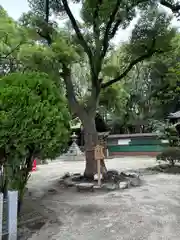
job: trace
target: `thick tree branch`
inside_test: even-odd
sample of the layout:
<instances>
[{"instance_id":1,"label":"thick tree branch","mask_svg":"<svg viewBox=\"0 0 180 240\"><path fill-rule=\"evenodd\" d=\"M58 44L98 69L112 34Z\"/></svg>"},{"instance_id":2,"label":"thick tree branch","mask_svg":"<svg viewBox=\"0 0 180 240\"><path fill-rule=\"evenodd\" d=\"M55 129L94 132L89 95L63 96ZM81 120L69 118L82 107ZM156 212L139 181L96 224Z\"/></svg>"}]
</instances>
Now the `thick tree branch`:
<instances>
[{"instance_id":1,"label":"thick tree branch","mask_svg":"<svg viewBox=\"0 0 180 240\"><path fill-rule=\"evenodd\" d=\"M174 3L174 4L169 2L168 0L159 0L158 2L162 5L168 8L174 13L178 13L180 10L180 2L178 3ZM146 3L148 1L146 0L138 0L136 3L136 5L138 5L142 3Z\"/></svg>"},{"instance_id":2,"label":"thick tree branch","mask_svg":"<svg viewBox=\"0 0 180 240\"><path fill-rule=\"evenodd\" d=\"M76 114L81 117L82 111L83 106L80 105L76 98L74 88L71 77L71 69L69 68L64 64L62 66L62 73L61 75L65 83L66 89L66 93L70 108L71 108L71 112Z\"/></svg>"},{"instance_id":3,"label":"thick tree branch","mask_svg":"<svg viewBox=\"0 0 180 240\"><path fill-rule=\"evenodd\" d=\"M45 0L45 20L48 25L49 21L49 9L50 11L49 6L49 0Z\"/></svg>"},{"instance_id":4,"label":"thick tree branch","mask_svg":"<svg viewBox=\"0 0 180 240\"><path fill-rule=\"evenodd\" d=\"M11 54L17 50L18 50L19 46L20 47L22 43L21 41L15 48L10 51L7 55L2 57L0 55L0 59L7 59Z\"/></svg>"},{"instance_id":5,"label":"thick tree branch","mask_svg":"<svg viewBox=\"0 0 180 240\"><path fill-rule=\"evenodd\" d=\"M180 3L178 4L173 4L165 0L160 0L160 4L168 8L174 13L178 13L180 9Z\"/></svg>"},{"instance_id":6,"label":"thick tree branch","mask_svg":"<svg viewBox=\"0 0 180 240\"><path fill-rule=\"evenodd\" d=\"M92 53L90 48L89 47L82 34L74 17L71 11L67 2L67 0L62 0L62 1L65 11L67 14L75 31L77 36L80 43L84 49L84 50L87 54L90 60L90 61L94 62L92 60Z\"/></svg>"},{"instance_id":7,"label":"thick tree branch","mask_svg":"<svg viewBox=\"0 0 180 240\"><path fill-rule=\"evenodd\" d=\"M93 32L95 44L95 54L94 58L95 58L94 64L94 68L96 79L97 79L101 68L102 62L100 59L101 51L102 49L100 37L100 23L99 14L100 8L103 2L103 0L96 0L96 5L93 14ZM96 84L96 88L97 86L97 82L93 84Z\"/></svg>"},{"instance_id":8,"label":"thick tree branch","mask_svg":"<svg viewBox=\"0 0 180 240\"><path fill-rule=\"evenodd\" d=\"M102 4L103 0L97 0L96 6L93 14L93 30L96 46L96 48L100 46L98 46L99 42L100 35L99 20L99 15L100 7Z\"/></svg>"},{"instance_id":9,"label":"thick tree branch","mask_svg":"<svg viewBox=\"0 0 180 240\"><path fill-rule=\"evenodd\" d=\"M113 29L112 29L110 38L112 39L115 35L118 29L120 24L122 21L122 20L123 19L119 18L114 25Z\"/></svg>"},{"instance_id":10,"label":"thick tree branch","mask_svg":"<svg viewBox=\"0 0 180 240\"><path fill-rule=\"evenodd\" d=\"M103 40L103 47L101 55L102 60L106 54L107 51L109 46L110 37L111 29L113 23L116 17L116 15L118 12L121 0L117 0L114 10L113 10L111 15L110 16L108 23L107 23L105 32Z\"/></svg>"},{"instance_id":11,"label":"thick tree branch","mask_svg":"<svg viewBox=\"0 0 180 240\"><path fill-rule=\"evenodd\" d=\"M127 75L134 66L138 63L146 59L151 57L152 56L156 53L163 53L163 51L161 50L154 50L155 43L155 39L153 39L151 48L149 50L147 53L137 58L131 62L121 75L118 76L118 77L108 81L108 82L102 84L101 87L103 89L110 86L111 85L118 82L122 79L127 76Z\"/></svg>"},{"instance_id":12,"label":"thick tree branch","mask_svg":"<svg viewBox=\"0 0 180 240\"><path fill-rule=\"evenodd\" d=\"M46 24L46 30L45 28L42 30L38 30L37 33L38 33L40 37L44 38L47 42L49 46L52 44L52 38L49 32L48 25L49 27L49 21L50 9L50 5L49 0L45 0L44 3L45 3L44 8L45 19L44 20Z\"/></svg>"},{"instance_id":13,"label":"thick tree branch","mask_svg":"<svg viewBox=\"0 0 180 240\"><path fill-rule=\"evenodd\" d=\"M42 31L38 30L37 33L40 37L45 39L50 47L51 43L52 45L52 38L49 33L50 32L46 31L45 35Z\"/></svg>"},{"instance_id":14,"label":"thick tree branch","mask_svg":"<svg viewBox=\"0 0 180 240\"><path fill-rule=\"evenodd\" d=\"M67 92L67 97L69 101L71 104L72 105L78 104L77 103L77 99L76 99L73 85L71 77L71 72L70 68L69 68L64 64L62 64L62 73L61 75L63 78L64 79Z\"/></svg>"},{"instance_id":15,"label":"thick tree branch","mask_svg":"<svg viewBox=\"0 0 180 240\"><path fill-rule=\"evenodd\" d=\"M74 17L71 11L67 2L67 0L62 0L62 1L64 8L64 9L68 16L70 20L74 30L75 30L76 34L81 45L88 56L89 60L89 62L91 70L91 79L92 83L95 87L99 84L98 83L96 80L98 77L95 68L93 55L90 47L89 47L82 34Z\"/></svg>"},{"instance_id":16,"label":"thick tree branch","mask_svg":"<svg viewBox=\"0 0 180 240\"><path fill-rule=\"evenodd\" d=\"M126 17L128 17L129 12L131 9L132 8L136 6L134 5L132 5L130 9L127 4L125 11L125 15L123 15L123 16L119 14L118 18L117 18L113 27L112 28L110 35L110 39L112 39L115 35L118 30L118 29L120 25Z\"/></svg>"}]
</instances>

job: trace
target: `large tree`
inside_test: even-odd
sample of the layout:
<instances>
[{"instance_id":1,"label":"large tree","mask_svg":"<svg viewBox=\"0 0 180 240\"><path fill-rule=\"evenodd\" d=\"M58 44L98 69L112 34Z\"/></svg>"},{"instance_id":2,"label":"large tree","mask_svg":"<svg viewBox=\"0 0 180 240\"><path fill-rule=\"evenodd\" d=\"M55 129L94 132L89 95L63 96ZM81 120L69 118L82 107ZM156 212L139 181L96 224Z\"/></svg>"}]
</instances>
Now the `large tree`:
<instances>
[{"instance_id":1,"label":"large tree","mask_svg":"<svg viewBox=\"0 0 180 240\"><path fill-rule=\"evenodd\" d=\"M84 127L85 136L86 164L85 175L91 178L96 171L96 165L93 156L94 147L97 143L98 139L94 120L98 104L101 91L122 80L133 68L137 63L149 58L155 54L161 54L169 50L169 44L174 34L174 30L170 26L170 19L165 12L159 11L155 1L149 1L137 0L131 1L113 0L110 2L106 0L99 0L93 1L89 0L73 2L81 2L81 22L78 22L73 15L68 0L42 0L29 0L32 9L36 19L36 28L37 32L42 39L46 40L47 44L58 54L59 70L59 78L64 80L70 110L80 118ZM126 29L134 18L137 16L137 12L140 16L138 22L133 30L131 38L129 42L125 47L127 53L122 65L117 72L108 79L103 77L103 72L107 58L111 52L112 46L112 40L117 34L119 29ZM69 48L78 54L83 53L83 57L87 56L89 65L89 76L90 85L88 93L88 97L85 102L78 101L74 88L72 69L73 62L71 60L72 52L68 53ZM71 30L69 38L61 35L51 20L51 14L58 16L67 16L71 25L69 29ZM102 172L106 171L104 163L102 164ZM166 1L161 1L162 4L167 5ZM170 5L173 11L177 10ZM56 43L57 39L62 45ZM29 16L33 15L31 12Z\"/></svg>"}]
</instances>

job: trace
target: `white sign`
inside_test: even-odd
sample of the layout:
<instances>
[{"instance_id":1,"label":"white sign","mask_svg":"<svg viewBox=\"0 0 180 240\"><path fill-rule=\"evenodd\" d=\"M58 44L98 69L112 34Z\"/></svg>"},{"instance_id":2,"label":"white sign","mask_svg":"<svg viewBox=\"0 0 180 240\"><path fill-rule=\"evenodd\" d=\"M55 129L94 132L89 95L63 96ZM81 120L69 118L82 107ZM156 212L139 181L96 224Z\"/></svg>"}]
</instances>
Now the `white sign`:
<instances>
[{"instance_id":1,"label":"white sign","mask_svg":"<svg viewBox=\"0 0 180 240\"><path fill-rule=\"evenodd\" d=\"M118 145L129 145L129 144L131 141L131 139L119 139L118 141Z\"/></svg>"}]
</instances>

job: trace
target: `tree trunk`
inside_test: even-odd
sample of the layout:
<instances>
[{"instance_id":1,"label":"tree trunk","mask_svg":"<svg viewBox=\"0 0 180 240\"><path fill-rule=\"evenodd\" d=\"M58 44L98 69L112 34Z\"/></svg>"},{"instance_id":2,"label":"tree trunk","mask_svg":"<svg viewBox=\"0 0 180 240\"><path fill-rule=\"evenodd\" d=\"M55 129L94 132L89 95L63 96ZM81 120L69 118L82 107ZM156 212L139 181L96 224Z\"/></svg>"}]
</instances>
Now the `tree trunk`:
<instances>
[{"instance_id":1,"label":"tree trunk","mask_svg":"<svg viewBox=\"0 0 180 240\"><path fill-rule=\"evenodd\" d=\"M98 143L98 134L96 128L95 121L94 117L90 116L88 116L88 118L83 119L82 124L83 122L84 132L85 148L86 162L86 166L84 174L85 177L89 179L93 179L94 176L97 172L97 163L94 158L94 148ZM104 161L101 161L101 173L104 175L106 173L106 169Z\"/></svg>"},{"instance_id":2,"label":"tree trunk","mask_svg":"<svg viewBox=\"0 0 180 240\"><path fill-rule=\"evenodd\" d=\"M25 164L22 169L19 169L19 174L21 174L22 178L21 177L21 182L19 182L19 187L18 192L19 190L18 203L18 214L20 214L23 202L24 195L25 191L25 188L27 184L28 180L30 176L30 172L32 168L33 160L34 159L33 156L33 150L26 159Z\"/></svg>"},{"instance_id":3,"label":"tree trunk","mask_svg":"<svg viewBox=\"0 0 180 240\"><path fill-rule=\"evenodd\" d=\"M98 134L96 129L95 120L96 111L100 89L95 88L95 85L92 90L92 94L87 105L89 106L86 108L79 103L76 97L72 80L71 73L71 69L69 68L64 64L63 65L63 70L61 76L63 77L66 87L66 94L71 112L75 114L82 122L82 123L84 130L85 149L86 157L86 166L84 174L84 176L88 178L89 179L93 179L95 173L96 175L97 171L97 164L94 159L94 147L97 145L98 141ZM101 171L103 174L106 172L106 168L104 162L105 161L102 161L101 166Z\"/></svg>"}]
</instances>

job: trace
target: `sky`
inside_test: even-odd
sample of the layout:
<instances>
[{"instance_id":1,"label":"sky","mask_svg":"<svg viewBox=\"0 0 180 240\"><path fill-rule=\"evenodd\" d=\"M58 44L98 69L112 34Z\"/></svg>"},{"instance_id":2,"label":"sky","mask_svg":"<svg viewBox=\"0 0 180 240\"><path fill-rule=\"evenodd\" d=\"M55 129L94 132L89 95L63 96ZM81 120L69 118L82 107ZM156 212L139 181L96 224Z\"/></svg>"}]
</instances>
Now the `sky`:
<instances>
[{"instance_id":1,"label":"sky","mask_svg":"<svg viewBox=\"0 0 180 240\"><path fill-rule=\"evenodd\" d=\"M1 4L6 11L7 11L10 16L16 20L20 17L23 12L27 12L29 9L27 0L0 0L0 6ZM115 43L122 42L128 40L128 39L131 34L132 29L137 20L135 18L135 20L131 22L130 26L125 30L120 30L116 36L113 42ZM78 4L71 4L71 9L76 19L80 19L79 13L80 9L80 5ZM173 24L174 25L180 27L180 23L174 18L172 22Z\"/></svg>"}]
</instances>

